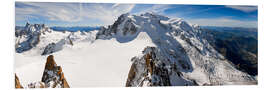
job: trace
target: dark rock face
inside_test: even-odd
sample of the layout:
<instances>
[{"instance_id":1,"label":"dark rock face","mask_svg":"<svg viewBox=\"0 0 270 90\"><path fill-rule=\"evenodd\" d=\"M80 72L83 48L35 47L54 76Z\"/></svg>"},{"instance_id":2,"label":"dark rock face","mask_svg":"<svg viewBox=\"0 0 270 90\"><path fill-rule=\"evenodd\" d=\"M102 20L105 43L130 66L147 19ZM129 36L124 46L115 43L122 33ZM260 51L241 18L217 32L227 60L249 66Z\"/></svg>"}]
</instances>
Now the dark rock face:
<instances>
[{"instance_id":1,"label":"dark rock face","mask_svg":"<svg viewBox=\"0 0 270 90\"><path fill-rule=\"evenodd\" d=\"M47 45L44 50L42 54L43 55L45 55L53 53L55 50L56 44L55 43L51 43Z\"/></svg>"},{"instance_id":2,"label":"dark rock face","mask_svg":"<svg viewBox=\"0 0 270 90\"><path fill-rule=\"evenodd\" d=\"M64 72L63 74L62 69L59 65L58 67L54 60L53 55L49 55L51 56L48 56L47 61L45 67L45 69L43 73L42 79L41 81L45 83L45 86L54 88L57 87L65 88L69 88L69 86L64 76Z\"/></svg>"},{"instance_id":3,"label":"dark rock face","mask_svg":"<svg viewBox=\"0 0 270 90\"><path fill-rule=\"evenodd\" d=\"M119 25L123 22L124 22L125 18L124 17L129 14L123 14L119 17L118 17L117 21L111 26L111 29L113 33L117 33L117 29Z\"/></svg>"},{"instance_id":4,"label":"dark rock face","mask_svg":"<svg viewBox=\"0 0 270 90\"><path fill-rule=\"evenodd\" d=\"M118 19L113 23L115 24L110 25L107 27L101 27L101 28L97 34L96 37L96 39L101 39L102 37L102 39L112 36L112 35L117 33L118 29L118 26L122 23L124 22L125 18L124 19L125 15L125 14L122 15L118 17Z\"/></svg>"},{"instance_id":5,"label":"dark rock face","mask_svg":"<svg viewBox=\"0 0 270 90\"><path fill-rule=\"evenodd\" d=\"M20 83L19 79L15 73L15 88L23 88L21 84Z\"/></svg>"},{"instance_id":6,"label":"dark rock face","mask_svg":"<svg viewBox=\"0 0 270 90\"><path fill-rule=\"evenodd\" d=\"M155 75L159 76L152 79L152 84L149 85L154 86L171 86L170 81L170 80L169 76L168 71L164 66L165 66L163 62L162 65L163 66L155 66L158 64L156 64L157 62L153 61L157 59L156 58L155 53L149 52L151 53L146 54L145 59L147 70L149 71L150 75Z\"/></svg>"},{"instance_id":7,"label":"dark rock face","mask_svg":"<svg viewBox=\"0 0 270 90\"><path fill-rule=\"evenodd\" d=\"M107 30L109 29L105 27L101 27L101 28L97 34L96 37L96 39L99 39L109 37L112 35L110 30ZM109 25L109 27L110 27L110 26Z\"/></svg>"},{"instance_id":8,"label":"dark rock face","mask_svg":"<svg viewBox=\"0 0 270 90\"><path fill-rule=\"evenodd\" d=\"M137 64L133 63L129 71L128 78L126 82L126 87L129 87L133 85L131 84L136 75L136 70L137 72L136 68L137 70L136 65Z\"/></svg>"},{"instance_id":9,"label":"dark rock face","mask_svg":"<svg viewBox=\"0 0 270 90\"><path fill-rule=\"evenodd\" d=\"M129 35L127 34L132 35L133 35L137 33L137 28L135 24L134 25L134 21L132 21L132 19L126 17L130 14L128 13L126 14L122 14L122 15L118 17L117 21L114 22L114 24L110 25L106 28L107 27L101 27L101 29L97 34L96 39L104 39L109 38L114 35L116 34L120 34L124 36ZM124 27L121 27L122 26Z\"/></svg>"},{"instance_id":10,"label":"dark rock face","mask_svg":"<svg viewBox=\"0 0 270 90\"><path fill-rule=\"evenodd\" d=\"M127 20L124 26L125 26L123 29L123 35L131 34L131 35L136 33L137 31L135 24L131 21L133 20L128 19L130 20Z\"/></svg>"}]
</instances>

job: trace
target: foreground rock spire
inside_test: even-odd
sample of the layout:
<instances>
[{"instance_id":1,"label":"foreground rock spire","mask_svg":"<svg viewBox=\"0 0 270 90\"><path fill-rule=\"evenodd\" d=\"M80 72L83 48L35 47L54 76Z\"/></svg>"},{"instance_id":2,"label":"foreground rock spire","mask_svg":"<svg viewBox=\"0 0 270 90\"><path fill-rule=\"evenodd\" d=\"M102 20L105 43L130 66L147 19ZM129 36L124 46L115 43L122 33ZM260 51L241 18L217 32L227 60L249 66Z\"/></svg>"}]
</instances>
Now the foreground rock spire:
<instances>
[{"instance_id":1,"label":"foreground rock spire","mask_svg":"<svg viewBox=\"0 0 270 90\"><path fill-rule=\"evenodd\" d=\"M62 72L62 68L55 63L53 55L49 55L51 56L48 56L47 61L45 67L45 69L43 73L42 79L41 81L45 83L45 86L54 88L56 87L65 88L69 88L69 86L64 76L64 73Z\"/></svg>"},{"instance_id":2,"label":"foreground rock spire","mask_svg":"<svg viewBox=\"0 0 270 90\"><path fill-rule=\"evenodd\" d=\"M15 73L15 88L23 88L21 84L20 83L19 79Z\"/></svg>"},{"instance_id":3,"label":"foreground rock spire","mask_svg":"<svg viewBox=\"0 0 270 90\"><path fill-rule=\"evenodd\" d=\"M56 61L55 63L53 55L51 55L47 57L47 61L46 62L45 67L41 81L29 83L27 87L26 85L25 88L70 88L70 87L66 80L64 76L64 72L63 74L61 66L57 66ZM15 88L22 88L24 87L20 84L19 79L15 73Z\"/></svg>"}]
</instances>

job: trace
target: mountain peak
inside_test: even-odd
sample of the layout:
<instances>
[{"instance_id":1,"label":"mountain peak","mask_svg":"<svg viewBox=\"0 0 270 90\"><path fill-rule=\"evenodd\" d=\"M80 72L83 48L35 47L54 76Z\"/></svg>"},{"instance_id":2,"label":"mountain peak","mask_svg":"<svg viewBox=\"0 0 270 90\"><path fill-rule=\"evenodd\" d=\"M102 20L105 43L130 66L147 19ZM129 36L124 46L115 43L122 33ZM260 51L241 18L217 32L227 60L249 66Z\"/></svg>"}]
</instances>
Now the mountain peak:
<instances>
[{"instance_id":1,"label":"mountain peak","mask_svg":"<svg viewBox=\"0 0 270 90\"><path fill-rule=\"evenodd\" d=\"M181 18L171 18L164 16L150 13L146 13L139 16L137 15L121 15L117 21L112 25L99 31L97 35L97 39L107 39L114 38L121 43L130 42L135 39L141 32L145 32L149 37L152 43L156 45L156 47L148 47L143 51L144 57L136 57L131 60L135 63L131 68L128 80L126 86L140 86L141 82L137 82L143 79L144 75L148 73L154 76L149 76L150 80L145 82L151 82L146 85L154 86L167 85L212 85L229 84L233 81L246 82L251 82L255 80L249 75L245 73L239 71L232 67L229 63L221 61L225 58L213 48L206 40L202 38L198 25L192 25L185 21ZM135 68L141 68L141 66L147 66L147 68L139 70L144 70L150 68L148 71L137 71L134 75ZM168 72L168 74L160 74L161 71ZM156 82L152 83L157 79L162 82ZM201 73L201 76L198 77L197 73ZM152 81L150 77L155 77ZM174 67L174 69L170 68L165 67ZM222 73L222 75L216 74L217 73ZM169 78L175 78L173 79L167 79ZM177 82L175 83L169 83L171 82ZM151 67L151 62L153 64Z\"/></svg>"},{"instance_id":2,"label":"mountain peak","mask_svg":"<svg viewBox=\"0 0 270 90\"><path fill-rule=\"evenodd\" d=\"M170 18L169 17L162 15L152 12L147 12L140 15L141 16L146 17L154 19L166 20Z\"/></svg>"},{"instance_id":3,"label":"mountain peak","mask_svg":"<svg viewBox=\"0 0 270 90\"><path fill-rule=\"evenodd\" d=\"M105 28L105 27L100 30L97 35L97 39L104 38L119 37L135 37L141 32L148 32L148 34L163 33L169 32L171 31L178 30L183 31L183 30L187 31L190 30L192 31L193 30L192 26L180 18L170 18L165 16L152 13L148 12L145 13L140 15L133 15L128 13L120 15L117 20L113 24L108 26L108 28Z\"/></svg>"},{"instance_id":4,"label":"mountain peak","mask_svg":"<svg viewBox=\"0 0 270 90\"><path fill-rule=\"evenodd\" d=\"M21 41L16 42L16 50L18 53L22 53L21 52L29 50L34 47L39 43L40 39L40 35L43 33L47 32L51 32L51 31L48 27L43 24L31 24L27 22L23 30L18 30L14 31L19 35L15 35L21 38L26 37L26 38Z\"/></svg>"},{"instance_id":5,"label":"mountain peak","mask_svg":"<svg viewBox=\"0 0 270 90\"><path fill-rule=\"evenodd\" d=\"M32 33L34 31L38 31L49 27L44 25L46 24L31 24L27 22L25 26L25 29L28 30L32 30Z\"/></svg>"},{"instance_id":6,"label":"mountain peak","mask_svg":"<svg viewBox=\"0 0 270 90\"><path fill-rule=\"evenodd\" d=\"M27 22L26 23L25 27L27 27L31 24L28 22Z\"/></svg>"}]
</instances>

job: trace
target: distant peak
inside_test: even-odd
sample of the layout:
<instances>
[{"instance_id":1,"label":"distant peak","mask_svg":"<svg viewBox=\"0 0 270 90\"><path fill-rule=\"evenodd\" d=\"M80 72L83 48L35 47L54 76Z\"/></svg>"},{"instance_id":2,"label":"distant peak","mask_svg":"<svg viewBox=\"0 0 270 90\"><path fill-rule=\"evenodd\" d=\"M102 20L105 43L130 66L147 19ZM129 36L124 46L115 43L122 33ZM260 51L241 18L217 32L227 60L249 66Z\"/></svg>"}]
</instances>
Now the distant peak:
<instances>
[{"instance_id":1,"label":"distant peak","mask_svg":"<svg viewBox=\"0 0 270 90\"><path fill-rule=\"evenodd\" d=\"M27 21L25 27L29 27L31 25L38 27L45 27L47 25L43 24L32 24L28 22Z\"/></svg>"},{"instance_id":2,"label":"distant peak","mask_svg":"<svg viewBox=\"0 0 270 90\"><path fill-rule=\"evenodd\" d=\"M30 23L28 22L26 22L26 25L30 25Z\"/></svg>"},{"instance_id":3,"label":"distant peak","mask_svg":"<svg viewBox=\"0 0 270 90\"><path fill-rule=\"evenodd\" d=\"M28 22L27 21L25 27L29 27L30 23Z\"/></svg>"},{"instance_id":4,"label":"distant peak","mask_svg":"<svg viewBox=\"0 0 270 90\"><path fill-rule=\"evenodd\" d=\"M146 12L140 15L144 16L148 16L157 15L159 15L153 12Z\"/></svg>"},{"instance_id":5,"label":"distant peak","mask_svg":"<svg viewBox=\"0 0 270 90\"><path fill-rule=\"evenodd\" d=\"M129 13L125 13L120 16L128 16L132 14Z\"/></svg>"}]
</instances>

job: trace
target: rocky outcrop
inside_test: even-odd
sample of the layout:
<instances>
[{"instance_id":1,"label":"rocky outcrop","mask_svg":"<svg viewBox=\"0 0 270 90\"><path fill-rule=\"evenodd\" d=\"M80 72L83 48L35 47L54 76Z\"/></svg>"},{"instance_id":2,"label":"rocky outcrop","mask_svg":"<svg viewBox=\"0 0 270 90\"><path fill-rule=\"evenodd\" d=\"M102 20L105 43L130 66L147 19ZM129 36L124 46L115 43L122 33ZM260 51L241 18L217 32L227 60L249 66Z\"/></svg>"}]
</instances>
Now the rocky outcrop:
<instances>
[{"instance_id":1,"label":"rocky outcrop","mask_svg":"<svg viewBox=\"0 0 270 90\"><path fill-rule=\"evenodd\" d=\"M27 88L70 88L69 83L68 85L66 78L65 80L64 73L63 74L62 70L61 66L57 66L56 61L55 63L53 55L51 55L47 57L47 61L45 65L45 69L43 73L43 75L41 81L29 83L28 86L24 86ZM19 79L15 73L15 88L22 88L24 87L20 84Z\"/></svg>"},{"instance_id":2,"label":"rocky outcrop","mask_svg":"<svg viewBox=\"0 0 270 90\"><path fill-rule=\"evenodd\" d=\"M45 55L53 53L55 50L56 44L55 43L51 43L47 45L44 50L42 54L40 55Z\"/></svg>"},{"instance_id":3,"label":"rocky outcrop","mask_svg":"<svg viewBox=\"0 0 270 90\"><path fill-rule=\"evenodd\" d=\"M72 41L71 41L68 37L60 40L56 43L54 42L50 43L47 45L46 46L43 51L41 55L48 55L56 52L62 50L64 45L68 44L73 45Z\"/></svg>"},{"instance_id":4,"label":"rocky outcrop","mask_svg":"<svg viewBox=\"0 0 270 90\"><path fill-rule=\"evenodd\" d=\"M128 13L125 14L122 14L122 15L118 17L117 21L114 22L114 24L110 25L107 27L101 27L101 28L97 34L96 37L96 39L103 39L110 38L115 35L119 35L125 37L123 36L135 35L137 33L138 29L137 25L134 22L131 18L127 18L127 16L131 15Z\"/></svg>"},{"instance_id":5,"label":"rocky outcrop","mask_svg":"<svg viewBox=\"0 0 270 90\"><path fill-rule=\"evenodd\" d=\"M19 79L15 73L15 88L23 88L21 84L20 83Z\"/></svg>"},{"instance_id":6,"label":"rocky outcrop","mask_svg":"<svg viewBox=\"0 0 270 90\"><path fill-rule=\"evenodd\" d=\"M43 73L42 79L41 81L45 83L45 86L55 88L57 87L62 88L69 88L69 86L64 76L64 72L63 74L61 66L57 66L57 64L55 63L53 55L49 55L51 56L48 56L47 61L45 67L45 69Z\"/></svg>"},{"instance_id":7,"label":"rocky outcrop","mask_svg":"<svg viewBox=\"0 0 270 90\"><path fill-rule=\"evenodd\" d=\"M182 76L181 72L177 72L176 68L171 68L174 67L170 65L169 61L164 58L162 57L164 57L157 48L153 47L146 47L143 52L143 56L141 57L136 57L132 58L132 61L133 63L131 67L129 72L127 82L126 80L126 85L127 87L142 86L173 86L175 82L173 82L173 79L181 79L182 86L183 85L198 85L194 81L186 79Z\"/></svg>"}]
</instances>

